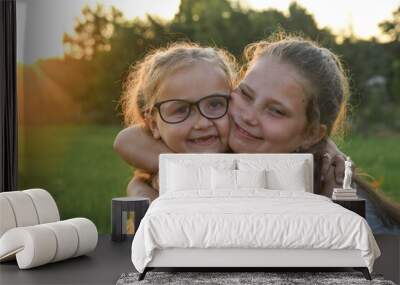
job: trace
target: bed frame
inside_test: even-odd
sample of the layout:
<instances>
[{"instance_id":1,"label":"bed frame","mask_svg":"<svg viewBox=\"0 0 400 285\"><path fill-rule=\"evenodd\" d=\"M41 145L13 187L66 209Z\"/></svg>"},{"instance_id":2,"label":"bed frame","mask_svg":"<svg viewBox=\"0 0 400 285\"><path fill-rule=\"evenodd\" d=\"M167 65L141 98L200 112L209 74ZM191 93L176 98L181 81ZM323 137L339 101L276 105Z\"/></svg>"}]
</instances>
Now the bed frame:
<instances>
[{"instance_id":1,"label":"bed frame","mask_svg":"<svg viewBox=\"0 0 400 285\"><path fill-rule=\"evenodd\" d=\"M367 281L372 279L359 250L301 249L265 249L243 248L209 248L205 249L193 248L170 248L155 250L153 258L149 263L143 272L139 276L139 280L143 280L147 272L157 268L228 268L237 271L244 271L255 268L259 269L284 268L338 268L349 267L362 272ZM160 159L160 192L161 194L168 178L165 171L168 160L183 159L192 159L210 162L220 159L231 159L250 158L253 154L161 154ZM296 160L303 160L307 162L310 170L307 174L309 183L309 192L313 192L313 156L309 154L257 154L258 158L263 157Z\"/></svg>"},{"instance_id":2,"label":"bed frame","mask_svg":"<svg viewBox=\"0 0 400 285\"><path fill-rule=\"evenodd\" d=\"M372 279L359 250L347 250L293 249L240 249L236 248L218 249L212 248L208 249L178 248L172 248L170 249L156 250L152 260L145 269L139 276L139 280L143 280L147 272L157 268L231 268L237 271L246 271L246 269L262 268L326 268L349 267L362 272L367 281Z\"/></svg>"}]
</instances>

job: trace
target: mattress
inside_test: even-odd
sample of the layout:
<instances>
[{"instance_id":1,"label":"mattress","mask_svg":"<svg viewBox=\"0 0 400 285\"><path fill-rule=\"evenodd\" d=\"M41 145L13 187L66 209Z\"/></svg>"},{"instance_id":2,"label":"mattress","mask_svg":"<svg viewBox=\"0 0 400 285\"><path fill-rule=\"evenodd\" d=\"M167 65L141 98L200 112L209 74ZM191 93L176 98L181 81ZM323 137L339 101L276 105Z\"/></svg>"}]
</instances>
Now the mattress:
<instances>
[{"instance_id":1,"label":"mattress","mask_svg":"<svg viewBox=\"0 0 400 285\"><path fill-rule=\"evenodd\" d=\"M306 192L258 189L246 189L227 196L226 191L220 196L199 196L197 191L186 191L182 193L171 192L165 194L154 201L140 224L132 244L132 261L136 269L141 273L152 260L156 250L177 248L182 249L310 249L359 250L366 266L372 272L374 260L381 254L367 222L362 217L334 203L326 197Z\"/></svg>"}]
</instances>

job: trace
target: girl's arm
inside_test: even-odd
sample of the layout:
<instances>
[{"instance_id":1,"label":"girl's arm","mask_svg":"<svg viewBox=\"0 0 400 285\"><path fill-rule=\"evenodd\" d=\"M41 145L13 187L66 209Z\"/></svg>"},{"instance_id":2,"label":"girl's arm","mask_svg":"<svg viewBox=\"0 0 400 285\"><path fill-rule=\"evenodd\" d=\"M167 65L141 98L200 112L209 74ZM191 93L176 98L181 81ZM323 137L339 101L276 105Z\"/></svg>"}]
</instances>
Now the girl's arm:
<instances>
[{"instance_id":1,"label":"girl's arm","mask_svg":"<svg viewBox=\"0 0 400 285\"><path fill-rule=\"evenodd\" d=\"M137 168L143 169L149 172L154 173L158 172L158 158L161 153L171 153L172 151L160 140L154 139L150 132L138 125L134 125L119 132L114 141L114 150L129 164Z\"/></svg>"},{"instance_id":2,"label":"girl's arm","mask_svg":"<svg viewBox=\"0 0 400 285\"><path fill-rule=\"evenodd\" d=\"M332 140L328 138L311 147L308 151L309 152L313 153L317 168L315 171L314 191L315 193L324 195L328 197L331 197L334 188L341 188L343 182L345 166L344 161L345 163L346 158L345 154L340 151Z\"/></svg>"},{"instance_id":3,"label":"girl's arm","mask_svg":"<svg viewBox=\"0 0 400 285\"><path fill-rule=\"evenodd\" d=\"M149 198L151 202L159 196L159 192L147 184L144 180L139 177L134 177L130 182L128 185L127 190L127 196L132 197L140 197Z\"/></svg>"}]
</instances>

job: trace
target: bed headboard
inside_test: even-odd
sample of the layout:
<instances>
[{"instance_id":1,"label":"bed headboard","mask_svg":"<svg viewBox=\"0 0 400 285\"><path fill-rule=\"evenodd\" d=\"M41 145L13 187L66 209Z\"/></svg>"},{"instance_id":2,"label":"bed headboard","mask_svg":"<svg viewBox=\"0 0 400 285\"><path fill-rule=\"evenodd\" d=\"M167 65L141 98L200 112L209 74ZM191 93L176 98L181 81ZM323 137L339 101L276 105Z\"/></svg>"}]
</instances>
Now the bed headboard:
<instances>
[{"instance_id":1,"label":"bed headboard","mask_svg":"<svg viewBox=\"0 0 400 285\"><path fill-rule=\"evenodd\" d=\"M164 194L168 179L167 171L169 163L177 163L179 164L184 163L188 165L205 166L216 165L222 161L226 163L232 162L236 170L239 162L261 163L274 168L279 167L279 164L283 166L296 164L304 162L305 171L306 191L313 193L313 154L230 154L220 153L198 154L179 154L175 153L173 154L161 154L159 158L159 178L160 194Z\"/></svg>"}]
</instances>

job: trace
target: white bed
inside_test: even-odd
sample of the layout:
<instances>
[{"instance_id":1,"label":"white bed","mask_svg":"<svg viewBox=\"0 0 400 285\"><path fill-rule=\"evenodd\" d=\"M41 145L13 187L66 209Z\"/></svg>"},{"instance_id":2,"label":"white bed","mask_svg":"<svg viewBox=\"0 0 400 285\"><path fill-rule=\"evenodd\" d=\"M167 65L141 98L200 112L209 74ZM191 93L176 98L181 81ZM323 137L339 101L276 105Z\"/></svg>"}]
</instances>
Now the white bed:
<instances>
[{"instance_id":1,"label":"white bed","mask_svg":"<svg viewBox=\"0 0 400 285\"><path fill-rule=\"evenodd\" d=\"M155 267L348 267L361 268L366 278L370 278L374 260L381 254L366 220L358 215L334 203L328 198L313 194L313 157L308 154L272 154L268 155L232 154L168 154L160 156L160 197L153 202L142 221L134 238L132 246L132 261L137 270L142 273L140 280L148 270Z\"/></svg>"}]
</instances>

